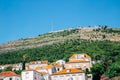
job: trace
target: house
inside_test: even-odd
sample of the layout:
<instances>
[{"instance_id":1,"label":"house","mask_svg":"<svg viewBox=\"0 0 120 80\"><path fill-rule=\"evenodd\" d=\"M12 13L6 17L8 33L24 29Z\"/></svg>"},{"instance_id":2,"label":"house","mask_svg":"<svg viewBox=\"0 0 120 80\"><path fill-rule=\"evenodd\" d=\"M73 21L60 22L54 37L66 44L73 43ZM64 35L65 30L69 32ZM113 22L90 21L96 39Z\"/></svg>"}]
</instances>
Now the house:
<instances>
[{"instance_id":1,"label":"house","mask_svg":"<svg viewBox=\"0 0 120 80\"><path fill-rule=\"evenodd\" d=\"M52 74L59 71L63 69L63 66L55 62L52 63L48 65L43 67L44 66L40 67L42 66L39 66L34 69L39 72L45 72L49 74Z\"/></svg>"},{"instance_id":2,"label":"house","mask_svg":"<svg viewBox=\"0 0 120 80\"><path fill-rule=\"evenodd\" d=\"M3 65L0 65L0 69L4 69L9 66L13 67L12 66L12 64L7 64Z\"/></svg>"},{"instance_id":3,"label":"house","mask_svg":"<svg viewBox=\"0 0 120 80\"><path fill-rule=\"evenodd\" d=\"M0 80L21 80L21 76L16 74L17 73L15 73L11 71L8 71L0 73Z\"/></svg>"},{"instance_id":4,"label":"house","mask_svg":"<svg viewBox=\"0 0 120 80\"><path fill-rule=\"evenodd\" d=\"M22 65L23 67L22 63L18 63L16 64L12 64L12 71L17 70L22 70Z\"/></svg>"},{"instance_id":5,"label":"house","mask_svg":"<svg viewBox=\"0 0 120 80\"><path fill-rule=\"evenodd\" d=\"M37 71L33 70L26 70L21 72L23 73L21 74L22 76L22 80L49 80L48 77L48 76L50 76L45 73L41 73Z\"/></svg>"},{"instance_id":6,"label":"house","mask_svg":"<svg viewBox=\"0 0 120 80\"><path fill-rule=\"evenodd\" d=\"M73 68L75 69L64 69L51 75L51 80L87 80L87 78L85 72L83 70L77 69Z\"/></svg>"},{"instance_id":7,"label":"house","mask_svg":"<svg viewBox=\"0 0 120 80\"><path fill-rule=\"evenodd\" d=\"M25 66L26 70L35 70L37 66L38 67L43 67L48 65L48 61L46 60L44 61L32 61L28 63L27 62Z\"/></svg>"},{"instance_id":8,"label":"house","mask_svg":"<svg viewBox=\"0 0 120 80\"><path fill-rule=\"evenodd\" d=\"M80 69L85 70L87 67L90 71L90 67L92 67L91 58L90 56L85 53L81 53L83 54L74 54L69 58L69 62L66 63L65 66L66 69L77 68L82 68Z\"/></svg>"},{"instance_id":9,"label":"house","mask_svg":"<svg viewBox=\"0 0 120 80\"><path fill-rule=\"evenodd\" d=\"M0 65L0 69L5 69L7 67L11 66L12 67L12 71L17 70L22 70L22 63L19 63L15 64L10 64Z\"/></svg>"},{"instance_id":10,"label":"house","mask_svg":"<svg viewBox=\"0 0 120 80\"><path fill-rule=\"evenodd\" d=\"M47 68L48 73L51 74L52 74L59 71L63 69L63 66L55 62L52 63L45 67L46 70Z\"/></svg>"}]
</instances>

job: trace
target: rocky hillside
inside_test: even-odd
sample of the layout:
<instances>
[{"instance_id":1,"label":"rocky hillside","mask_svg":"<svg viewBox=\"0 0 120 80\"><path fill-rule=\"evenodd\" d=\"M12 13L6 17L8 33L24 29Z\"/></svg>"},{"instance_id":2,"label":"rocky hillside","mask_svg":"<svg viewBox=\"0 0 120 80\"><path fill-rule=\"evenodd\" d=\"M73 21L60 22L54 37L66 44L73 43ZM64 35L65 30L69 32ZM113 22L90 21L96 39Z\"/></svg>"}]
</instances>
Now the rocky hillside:
<instances>
[{"instance_id":1,"label":"rocky hillside","mask_svg":"<svg viewBox=\"0 0 120 80\"><path fill-rule=\"evenodd\" d=\"M22 39L18 40L9 42L4 44L0 44L0 53L5 52L18 50L22 49L33 48L39 47L45 45L50 45L54 43L60 42L64 42L62 41L69 39L67 40L75 38L90 40L98 40L102 41L105 40L116 41L120 41L120 30L119 28L117 29L108 28L107 26L100 26L98 27L92 27L82 28L80 27L72 29L69 29L57 31L52 32L41 35L35 36L37 37Z\"/></svg>"}]
</instances>

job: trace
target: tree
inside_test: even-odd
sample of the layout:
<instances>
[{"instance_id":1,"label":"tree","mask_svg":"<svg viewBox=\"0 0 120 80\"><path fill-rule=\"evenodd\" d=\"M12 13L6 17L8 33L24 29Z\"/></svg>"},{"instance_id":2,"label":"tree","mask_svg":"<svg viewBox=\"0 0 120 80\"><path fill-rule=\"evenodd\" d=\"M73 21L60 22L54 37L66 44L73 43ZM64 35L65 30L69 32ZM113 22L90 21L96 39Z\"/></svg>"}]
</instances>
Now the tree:
<instances>
[{"instance_id":1,"label":"tree","mask_svg":"<svg viewBox=\"0 0 120 80\"><path fill-rule=\"evenodd\" d=\"M85 69L86 74L90 74L90 72L88 68Z\"/></svg>"},{"instance_id":2,"label":"tree","mask_svg":"<svg viewBox=\"0 0 120 80\"><path fill-rule=\"evenodd\" d=\"M12 66L9 66L5 68L4 71L12 71Z\"/></svg>"},{"instance_id":3,"label":"tree","mask_svg":"<svg viewBox=\"0 0 120 80\"><path fill-rule=\"evenodd\" d=\"M4 70L0 69L0 73Z\"/></svg>"},{"instance_id":4,"label":"tree","mask_svg":"<svg viewBox=\"0 0 120 80\"><path fill-rule=\"evenodd\" d=\"M116 76L120 76L120 62L116 62L118 63L114 63L110 66L109 67L107 71L105 73L107 76L111 78Z\"/></svg>"},{"instance_id":5,"label":"tree","mask_svg":"<svg viewBox=\"0 0 120 80\"><path fill-rule=\"evenodd\" d=\"M15 73L21 75L22 70L14 70Z\"/></svg>"},{"instance_id":6,"label":"tree","mask_svg":"<svg viewBox=\"0 0 120 80\"><path fill-rule=\"evenodd\" d=\"M93 65L92 69L91 67L91 72L93 75L93 80L100 80L101 75L103 74L105 69L104 68L102 64L96 63L98 64Z\"/></svg>"},{"instance_id":7,"label":"tree","mask_svg":"<svg viewBox=\"0 0 120 80\"><path fill-rule=\"evenodd\" d=\"M23 65L22 69L25 70L25 64L28 57L27 53L26 55L25 53L23 56Z\"/></svg>"}]
</instances>

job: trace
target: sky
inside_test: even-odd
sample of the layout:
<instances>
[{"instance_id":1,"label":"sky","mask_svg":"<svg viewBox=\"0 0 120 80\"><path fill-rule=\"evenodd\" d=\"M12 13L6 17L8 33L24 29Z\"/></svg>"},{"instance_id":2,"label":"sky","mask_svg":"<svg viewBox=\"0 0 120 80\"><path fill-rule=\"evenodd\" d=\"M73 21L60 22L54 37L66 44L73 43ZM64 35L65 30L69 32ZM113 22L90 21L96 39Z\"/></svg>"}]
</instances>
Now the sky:
<instances>
[{"instance_id":1,"label":"sky","mask_svg":"<svg viewBox=\"0 0 120 80\"><path fill-rule=\"evenodd\" d=\"M120 28L120 0L0 0L0 44L7 43L5 42L16 40L23 38L27 38L39 35L39 34L43 34L48 32L53 31L70 28L74 28L80 26L89 26L103 25L107 25L111 27Z\"/></svg>"}]
</instances>

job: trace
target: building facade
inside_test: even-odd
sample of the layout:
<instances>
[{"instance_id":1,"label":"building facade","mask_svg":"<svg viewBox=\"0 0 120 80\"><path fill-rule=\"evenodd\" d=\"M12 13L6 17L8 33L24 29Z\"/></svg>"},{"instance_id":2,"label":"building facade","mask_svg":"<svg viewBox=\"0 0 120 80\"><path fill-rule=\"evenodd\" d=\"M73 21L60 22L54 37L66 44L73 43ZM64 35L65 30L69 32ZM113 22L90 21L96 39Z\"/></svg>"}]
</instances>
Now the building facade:
<instances>
[{"instance_id":1,"label":"building facade","mask_svg":"<svg viewBox=\"0 0 120 80\"><path fill-rule=\"evenodd\" d=\"M87 78L85 72L83 70L75 69L64 69L60 71L55 73L52 75L51 76L51 80L87 80Z\"/></svg>"},{"instance_id":2,"label":"building facade","mask_svg":"<svg viewBox=\"0 0 120 80\"><path fill-rule=\"evenodd\" d=\"M66 63L65 66L66 69L75 68L79 68L83 70L85 70L87 67L90 71L90 69L92 66L91 57L88 55L84 53L82 54L74 54L69 58L69 62Z\"/></svg>"},{"instance_id":3,"label":"building facade","mask_svg":"<svg viewBox=\"0 0 120 80\"><path fill-rule=\"evenodd\" d=\"M44 61L32 61L28 63L27 62L25 66L26 70L35 70L37 66L38 67L43 67L48 65L48 61L46 60Z\"/></svg>"},{"instance_id":4,"label":"building facade","mask_svg":"<svg viewBox=\"0 0 120 80\"><path fill-rule=\"evenodd\" d=\"M27 71L23 71L21 75L22 79L23 80L41 80L42 77L40 73L36 71L32 70L27 70L29 71L25 70Z\"/></svg>"},{"instance_id":5,"label":"building facade","mask_svg":"<svg viewBox=\"0 0 120 80\"><path fill-rule=\"evenodd\" d=\"M22 80L50 80L49 77L49 75L45 73L40 72L33 70L24 70L26 71L22 71L21 77L22 75Z\"/></svg>"},{"instance_id":6,"label":"building facade","mask_svg":"<svg viewBox=\"0 0 120 80\"><path fill-rule=\"evenodd\" d=\"M0 80L21 80L21 76L16 74L17 73L15 73L11 71L8 71L0 73Z\"/></svg>"}]
</instances>

